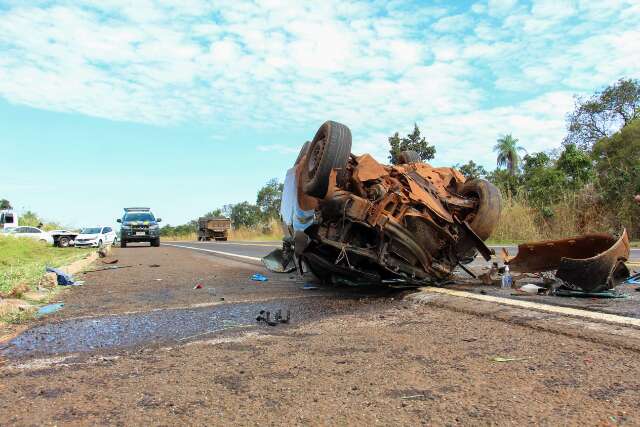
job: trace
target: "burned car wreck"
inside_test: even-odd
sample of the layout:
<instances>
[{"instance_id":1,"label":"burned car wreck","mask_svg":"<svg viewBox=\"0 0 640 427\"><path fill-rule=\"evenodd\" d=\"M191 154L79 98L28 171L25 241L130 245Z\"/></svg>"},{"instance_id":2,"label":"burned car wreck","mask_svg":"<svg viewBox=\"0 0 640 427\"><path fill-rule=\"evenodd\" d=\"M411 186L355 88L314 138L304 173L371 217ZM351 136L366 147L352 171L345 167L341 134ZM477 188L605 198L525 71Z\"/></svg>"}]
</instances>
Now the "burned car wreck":
<instances>
[{"instance_id":1,"label":"burned car wreck","mask_svg":"<svg viewBox=\"0 0 640 427\"><path fill-rule=\"evenodd\" d=\"M351 132L347 126L329 120L321 126L312 140L304 144L293 167L287 171L281 207L281 214L285 236L282 249L277 249L262 260L272 271L285 272L296 270L301 273L307 269L324 282L358 285L385 284L421 285L449 280L456 267L471 262L479 252L488 261L493 253L484 243L498 223L501 209L501 197L497 188L487 181L480 179L467 180L458 170L447 167L433 167L421 161L417 153L410 151L401 152L399 165L383 165L367 154L356 156L351 153Z\"/></svg>"}]
</instances>

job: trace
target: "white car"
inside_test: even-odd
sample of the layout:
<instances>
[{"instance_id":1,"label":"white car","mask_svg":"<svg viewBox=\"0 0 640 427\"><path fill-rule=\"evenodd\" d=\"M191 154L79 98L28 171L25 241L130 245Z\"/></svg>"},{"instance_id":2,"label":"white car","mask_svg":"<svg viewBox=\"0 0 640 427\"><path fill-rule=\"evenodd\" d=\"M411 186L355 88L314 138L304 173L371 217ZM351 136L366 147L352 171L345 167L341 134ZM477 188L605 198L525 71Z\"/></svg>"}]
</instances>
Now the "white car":
<instances>
[{"instance_id":1,"label":"white car","mask_svg":"<svg viewBox=\"0 0 640 427\"><path fill-rule=\"evenodd\" d=\"M99 247L105 245L113 245L116 238L116 234L112 227L106 226L101 227L97 227L83 228L74 240L74 246L79 247Z\"/></svg>"},{"instance_id":2,"label":"white car","mask_svg":"<svg viewBox=\"0 0 640 427\"><path fill-rule=\"evenodd\" d=\"M22 237L31 238L53 246L54 242L53 237L48 233L36 227L22 226L18 226L20 227L10 228L6 233L6 235L17 237Z\"/></svg>"}]
</instances>

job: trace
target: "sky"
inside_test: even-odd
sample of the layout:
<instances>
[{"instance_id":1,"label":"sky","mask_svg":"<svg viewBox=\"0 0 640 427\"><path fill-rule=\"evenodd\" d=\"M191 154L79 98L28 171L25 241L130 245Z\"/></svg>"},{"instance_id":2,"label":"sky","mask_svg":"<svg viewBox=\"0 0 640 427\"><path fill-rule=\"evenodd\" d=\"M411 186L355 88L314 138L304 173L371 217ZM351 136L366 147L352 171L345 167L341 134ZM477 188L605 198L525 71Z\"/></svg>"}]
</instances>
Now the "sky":
<instances>
[{"instance_id":1,"label":"sky","mask_svg":"<svg viewBox=\"0 0 640 427\"><path fill-rule=\"evenodd\" d=\"M8 198L19 212L32 209L46 219L70 226L112 225L126 206L149 206L166 223L178 225L225 204L255 200L256 190L272 177L283 179L301 147L326 119L344 123L352 129L354 154L369 153L386 162L389 136L397 131L406 135L416 122L437 151L434 166L448 166L473 160L492 170L495 166L494 140L511 132L529 152L558 148L566 132L565 115L572 110L575 96L587 96L623 77L640 78L640 3L636 0L567 0L391 1L337 1L97 0L0 0L0 198Z\"/></svg>"}]
</instances>

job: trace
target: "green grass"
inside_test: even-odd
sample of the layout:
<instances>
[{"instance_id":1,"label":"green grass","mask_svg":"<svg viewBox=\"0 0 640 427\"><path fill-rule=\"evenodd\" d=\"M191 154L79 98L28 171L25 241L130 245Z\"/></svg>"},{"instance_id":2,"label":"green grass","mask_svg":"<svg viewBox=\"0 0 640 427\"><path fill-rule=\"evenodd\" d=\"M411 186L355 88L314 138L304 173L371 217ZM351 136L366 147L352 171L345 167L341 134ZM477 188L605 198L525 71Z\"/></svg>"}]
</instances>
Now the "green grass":
<instances>
[{"instance_id":1,"label":"green grass","mask_svg":"<svg viewBox=\"0 0 640 427\"><path fill-rule=\"evenodd\" d=\"M45 245L40 242L31 239L0 236L0 293L9 293L17 284L26 283L33 287L37 284L45 271L45 266L59 267L85 257L89 252L85 250L73 248L58 248Z\"/></svg>"}]
</instances>

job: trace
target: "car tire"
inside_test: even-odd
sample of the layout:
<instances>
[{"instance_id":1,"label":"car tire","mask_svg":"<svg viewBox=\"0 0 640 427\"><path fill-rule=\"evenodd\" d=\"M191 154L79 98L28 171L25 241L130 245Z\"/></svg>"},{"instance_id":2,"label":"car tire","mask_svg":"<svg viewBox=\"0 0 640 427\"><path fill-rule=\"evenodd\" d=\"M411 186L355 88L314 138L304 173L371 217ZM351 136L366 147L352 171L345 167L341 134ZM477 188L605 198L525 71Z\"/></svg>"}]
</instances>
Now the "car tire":
<instances>
[{"instance_id":1,"label":"car tire","mask_svg":"<svg viewBox=\"0 0 640 427\"><path fill-rule=\"evenodd\" d=\"M422 160L420 156L416 151L410 150L405 150L407 151L402 151L398 156L398 164L404 164L422 162Z\"/></svg>"},{"instance_id":2,"label":"car tire","mask_svg":"<svg viewBox=\"0 0 640 427\"><path fill-rule=\"evenodd\" d=\"M308 152L303 165L303 174L306 174L306 181L303 186L304 192L311 196L319 198L324 198L328 190L330 174L333 169L345 169L351 152L352 138L351 133L348 127L342 124L332 121L326 121L318 130L311 143L308 148Z\"/></svg>"},{"instance_id":3,"label":"car tire","mask_svg":"<svg viewBox=\"0 0 640 427\"><path fill-rule=\"evenodd\" d=\"M299 164L300 162L306 154L311 143L310 141L306 141L303 145L294 164L295 165Z\"/></svg>"},{"instance_id":4,"label":"car tire","mask_svg":"<svg viewBox=\"0 0 640 427\"><path fill-rule=\"evenodd\" d=\"M98 242L98 248L102 248L103 246L103 241L100 239Z\"/></svg>"},{"instance_id":5,"label":"car tire","mask_svg":"<svg viewBox=\"0 0 640 427\"><path fill-rule=\"evenodd\" d=\"M473 213L471 218L467 220L472 230L483 240L488 239L499 222L501 210L501 194L497 187L488 181L483 179L472 179L464 183L460 192L463 196L476 199L479 203L477 210Z\"/></svg>"},{"instance_id":6,"label":"car tire","mask_svg":"<svg viewBox=\"0 0 640 427\"><path fill-rule=\"evenodd\" d=\"M70 239L68 237L64 236L58 238L58 246L64 248L69 247L70 243Z\"/></svg>"},{"instance_id":7,"label":"car tire","mask_svg":"<svg viewBox=\"0 0 640 427\"><path fill-rule=\"evenodd\" d=\"M151 240L151 246L155 247L159 247L160 245L160 238L154 238L156 239Z\"/></svg>"},{"instance_id":8,"label":"car tire","mask_svg":"<svg viewBox=\"0 0 640 427\"><path fill-rule=\"evenodd\" d=\"M121 239L120 242L120 247L122 248L126 248L127 246L127 242L123 239Z\"/></svg>"}]
</instances>

